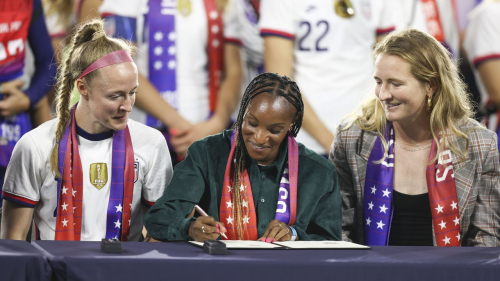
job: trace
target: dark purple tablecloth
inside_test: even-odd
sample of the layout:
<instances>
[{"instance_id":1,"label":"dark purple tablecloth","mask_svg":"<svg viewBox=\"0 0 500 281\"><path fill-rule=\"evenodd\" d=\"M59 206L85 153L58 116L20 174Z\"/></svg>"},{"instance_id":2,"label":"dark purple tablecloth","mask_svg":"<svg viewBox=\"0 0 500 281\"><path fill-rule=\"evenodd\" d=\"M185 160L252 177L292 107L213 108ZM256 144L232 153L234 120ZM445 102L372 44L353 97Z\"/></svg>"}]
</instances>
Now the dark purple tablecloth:
<instances>
[{"instance_id":1,"label":"dark purple tablecloth","mask_svg":"<svg viewBox=\"0 0 500 281\"><path fill-rule=\"evenodd\" d=\"M40 251L33 247L30 243L23 241L0 240L0 280L50 280L51 276L51 269L45 258Z\"/></svg>"},{"instance_id":2,"label":"dark purple tablecloth","mask_svg":"<svg viewBox=\"0 0 500 281\"><path fill-rule=\"evenodd\" d=\"M322 280L383 280L425 280L500 280L500 248L446 248L424 247L374 247L368 250L229 250L229 254L224 256L212 256L203 252L201 248L185 243L122 243L123 254L108 254L100 252L100 242L76 242L36 241L36 245L45 251L55 276L59 280L71 279L80 280L180 280L197 280L201 281L212 280L278 280L282 281L297 280L303 281Z\"/></svg>"}]
</instances>

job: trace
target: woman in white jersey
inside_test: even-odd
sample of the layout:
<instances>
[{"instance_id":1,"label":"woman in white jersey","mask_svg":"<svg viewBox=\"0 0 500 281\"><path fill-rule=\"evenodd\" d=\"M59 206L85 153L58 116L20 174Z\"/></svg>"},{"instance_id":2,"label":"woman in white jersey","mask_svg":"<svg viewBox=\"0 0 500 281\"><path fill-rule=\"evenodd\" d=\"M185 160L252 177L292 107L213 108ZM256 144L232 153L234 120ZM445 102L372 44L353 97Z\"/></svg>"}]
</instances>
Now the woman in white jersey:
<instances>
[{"instance_id":1,"label":"woman in white jersey","mask_svg":"<svg viewBox=\"0 0 500 281\"><path fill-rule=\"evenodd\" d=\"M138 98L138 106L146 112L137 111L133 114L137 120L162 131L173 149L172 157L174 162L183 157L187 149L192 142L207 135L218 133L229 125L230 116L238 101L237 94L240 90L241 71L240 67L239 46L232 44L225 44L224 36L225 28L223 13L227 0L105 0L98 10L105 21L106 34L129 39L134 42L139 50L136 58L140 75L141 93L145 94L142 98Z\"/></svg>"},{"instance_id":2,"label":"woman in white jersey","mask_svg":"<svg viewBox=\"0 0 500 281\"><path fill-rule=\"evenodd\" d=\"M21 240L25 238L33 217L35 239L50 240L99 240L103 238L116 238L123 241L139 239L142 229L142 217L147 208L140 207L151 205L161 196L172 175L172 169L168 149L162 135L157 131L128 119L134 103L138 85L137 68L131 57L135 49L124 41L105 36L102 20L94 20L81 26L74 35L59 70L57 85L57 118L44 124L24 135L16 146L7 170L3 192L4 204L1 238ZM70 109L70 95L75 85L81 96L80 102Z\"/></svg>"}]
</instances>

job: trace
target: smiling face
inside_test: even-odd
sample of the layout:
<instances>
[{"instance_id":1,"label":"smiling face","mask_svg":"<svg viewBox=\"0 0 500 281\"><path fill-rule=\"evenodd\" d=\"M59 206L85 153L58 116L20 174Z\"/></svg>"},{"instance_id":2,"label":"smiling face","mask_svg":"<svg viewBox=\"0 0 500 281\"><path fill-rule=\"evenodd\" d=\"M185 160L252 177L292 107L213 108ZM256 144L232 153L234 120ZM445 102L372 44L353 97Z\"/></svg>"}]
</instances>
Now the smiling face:
<instances>
[{"instance_id":1,"label":"smiling face","mask_svg":"<svg viewBox=\"0 0 500 281\"><path fill-rule=\"evenodd\" d=\"M374 78L376 82L375 93L385 111L386 117L389 121L392 121L401 125L414 125L420 122L428 122L430 114L427 109L427 98L433 94L433 90L428 83L422 83L412 76L410 70L410 64L398 56L389 55L382 53L376 58Z\"/></svg>"},{"instance_id":2,"label":"smiling face","mask_svg":"<svg viewBox=\"0 0 500 281\"><path fill-rule=\"evenodd\" d=\"M278 155L281 144L292 124L296 111L295 107L288 102L284 97L263 93L258 95L250 101L243 119L242 126L242 134L245 146L250 157L255 160L261 165L269 165L275 162Z\"/></svg>"},{"instance_id":3,"label":"smiling face","mask_svg":"<svg viewBox=\"0 0 500 281\"><path fill-rule=\"evenodd\" d=\"M93 134L105 132L111 130L122 130L126 127L129 115L135 102L135 96L138 85L138 73L135 63L128 62L124 63L120 63L108 66L101 69L99 75L94 78L89 85L85 86L83 82L77 82L77 86L82 96L81 104L86 110L84 118L77 119L78 125L86 131Z\"/></svg>"}]
</instances>

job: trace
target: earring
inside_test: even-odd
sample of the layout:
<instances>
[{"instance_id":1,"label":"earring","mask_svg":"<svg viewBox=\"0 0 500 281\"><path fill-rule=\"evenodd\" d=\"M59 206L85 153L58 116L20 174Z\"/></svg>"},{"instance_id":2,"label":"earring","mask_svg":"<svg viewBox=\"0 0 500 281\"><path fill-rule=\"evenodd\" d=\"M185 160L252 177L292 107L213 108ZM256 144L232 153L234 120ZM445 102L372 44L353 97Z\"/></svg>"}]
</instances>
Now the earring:
<instances>
[{"instance_id":1,"label":"earring","mask_svg":"<svg viewBox=\"0 0 500 281\"><path fill-rule=\"evenodd\" d=\"M427 103L427 108L430 113L431 111L432 102L431 100L431 96L428 96Z\"/></svg>"}]
</instances>

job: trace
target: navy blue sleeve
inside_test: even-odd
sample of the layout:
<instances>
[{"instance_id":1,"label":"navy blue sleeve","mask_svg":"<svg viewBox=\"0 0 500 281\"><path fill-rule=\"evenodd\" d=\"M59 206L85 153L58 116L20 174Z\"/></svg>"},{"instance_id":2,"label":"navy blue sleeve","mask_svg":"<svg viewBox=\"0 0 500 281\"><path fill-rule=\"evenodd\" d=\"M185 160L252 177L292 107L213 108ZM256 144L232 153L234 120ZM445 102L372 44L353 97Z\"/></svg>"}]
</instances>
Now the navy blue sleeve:
<instances>
[{"instance_id":1,"label":"navy blue sleeve","mask_svg":"<svg viewBox=\"0 0 500 281\"><path fill-rule=\"evenodd\" d=\"M31 101L30 106L32 107L46 95L53 86L57 68L55 64L51 65L52 58L54 57L54 53L49 35L46 26L41 0L33 0L33 11L32 18L29 29L28 40L34 54L35 62L35 72L31 80L30 86L25 92Z\"/></svg>"}]
</instances>

